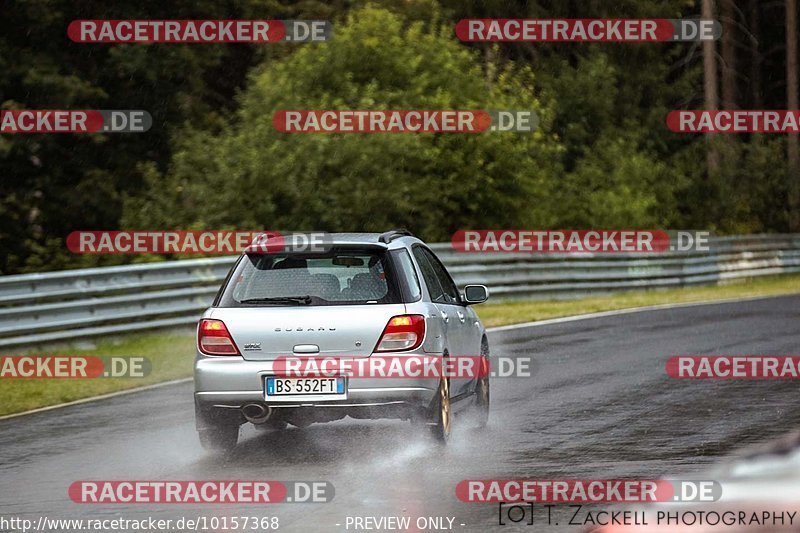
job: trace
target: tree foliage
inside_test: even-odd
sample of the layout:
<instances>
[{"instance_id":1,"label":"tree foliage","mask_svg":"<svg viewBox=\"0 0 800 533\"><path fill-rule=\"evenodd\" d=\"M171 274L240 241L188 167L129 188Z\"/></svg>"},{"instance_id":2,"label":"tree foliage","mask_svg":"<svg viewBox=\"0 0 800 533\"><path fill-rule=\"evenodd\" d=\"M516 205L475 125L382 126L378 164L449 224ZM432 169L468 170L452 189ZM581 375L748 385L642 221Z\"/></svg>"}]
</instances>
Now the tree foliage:
<instances>
[{"instance_id":1,"label":"tree foliage","mask_svg":"<svg viewBox=\"0 0 800 533\"><path fill-rule=\"evenodd\" d=\"M507 62L497 65L496 79L486 79L479 55L452 40L452 27L437 21L407 23L387 10L369 7L353 12L344 24L337 26L335 42L301 48L283 60L266 63L254 73L241 99L241 108L227 128L217 135L191 130L179 142L172 166L164 176L152 171L150 195L131 200L125 222L133 227L149 220L161 224L312 229L350 231L406 226L430 239L447 239L454 230L466 226L509 226L548 225L554 222L557 209L549 200L560 174L560 146L548 130L549 111L535 96L533 70ZM533 134L495 133L463 134L304 134L276 132L271 119L277 109L532 109L542 117L543 127Z\"/></svg>"},{"instance_id":2,"label":"tree foliage","mask_svg":"<svg viewBox=\"0 0 800 533\"><path fill-rule=\"evenodd\" d=\"M0 27L0 109L147 109L155 119L152 130L142 135L0 135L0 273L12 273L127 261L125 257L76 257L66 251L63 240L72 230L242 228L377 230L404 225L430 240L447 239L453 230L466 227L566 228L641 227L708 229L723 233L787 231L792 225L786 138L778 135L705 136L673 134L664 125L668 111L704 107L702 47L688 43L460 43L452 28L460 18L690 18L700 14L700 0L615 1L521 0L407 0L342 0L328 1L248 0L234 3L194 0L128 2L45 0L5 2ZM72 43L65 34L70 21L83 18L110 19L272 18L325 19L334 21L334 39L328 44L222 45L92 45ZM738 1L734 9L720 0L727 33L717 61L722 99L740 109L786 108L785 2ZM542 124L536 134L285 134L274 131L271 120L276 109L535 109ZM718 155L719 168L710 173L705 163L710 148Z\"/></svg>"}]
</instances>

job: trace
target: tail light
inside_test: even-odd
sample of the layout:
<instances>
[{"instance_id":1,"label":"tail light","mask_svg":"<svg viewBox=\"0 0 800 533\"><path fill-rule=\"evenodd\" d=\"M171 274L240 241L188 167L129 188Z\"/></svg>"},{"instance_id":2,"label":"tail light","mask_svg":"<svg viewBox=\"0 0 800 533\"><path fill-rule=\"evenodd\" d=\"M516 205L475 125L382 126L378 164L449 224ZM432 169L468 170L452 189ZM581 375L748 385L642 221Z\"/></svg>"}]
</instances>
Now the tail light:
<instances>
[{"instance_id":1,"label":"tail light","mask_svg":"<svg viewBox=\"0 0 800 533\"><path fill-rule=\"evenodd\" d=\"M225 325L222 321L213 319L201 319L198 328L198 347L201 352L208 355L241 355Z\"/></svg>"},{"instance_id":2,"label":"tail light","mask_svg":"<svg viewBox=\"0 0 800 533\"><path fill-rule=\"evenodd\" d=\"M401 351L415 349L422 343L425 333L425 323L424 316L420 315L399 315L391 318L386 326L378 343L374 351L377 352L384 352Z\"/></svg>"}]
</instances>

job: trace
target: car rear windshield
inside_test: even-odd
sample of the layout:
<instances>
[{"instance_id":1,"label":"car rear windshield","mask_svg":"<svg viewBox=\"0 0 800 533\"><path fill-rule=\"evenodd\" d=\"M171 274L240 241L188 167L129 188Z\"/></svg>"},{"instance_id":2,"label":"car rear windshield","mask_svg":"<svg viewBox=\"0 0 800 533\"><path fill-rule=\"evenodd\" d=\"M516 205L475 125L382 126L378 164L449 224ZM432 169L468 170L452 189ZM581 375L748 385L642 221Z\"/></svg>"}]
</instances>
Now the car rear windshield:
<instances>
[{"instance_id":1,"label":"car rear windshield","mask_svg":"<svg viewBox=\"0 0 800 533\"><path fill-rule=\"evenodd\" d=\"M335 305L380 303L402 303L386 251L335 249L323 254L247 254L242 258L231 276L218 304L222 307L301 305Z\"/></svg>"}]
</instances>

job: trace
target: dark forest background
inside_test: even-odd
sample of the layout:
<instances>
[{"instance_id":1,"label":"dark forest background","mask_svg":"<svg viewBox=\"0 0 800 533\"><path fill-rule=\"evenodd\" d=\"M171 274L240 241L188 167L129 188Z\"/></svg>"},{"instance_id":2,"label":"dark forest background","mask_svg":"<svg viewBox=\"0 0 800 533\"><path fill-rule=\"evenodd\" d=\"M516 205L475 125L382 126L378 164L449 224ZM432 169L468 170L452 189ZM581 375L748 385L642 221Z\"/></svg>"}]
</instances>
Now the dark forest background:
<instances>
[{"instance_id":1,"label":"dark forest background","mask_svg":"<svg viewBox=\"0 0 800 533\"><path fill-rule=\"evenodd\" d=\"M70 255L63 241L72 230L155 229L255 229L351 231L407 227L428 241L446 240L458 228L635 228L706 229L721 233L800 232L797 137L784 135L680 135L667 130L663 118L672 109L797 109L797 0L525 1L386 0L317 2L183 0L123 2L95 0L3 1L0 19L0 108L5 109L146 109L155 124L146 134L0 135L0 273L5 274L154 259ZM426 109L449 108L535 109L542 121L536 134L433 135L296 135L275 133L270 123L273 111L283 108ZM69 42L65 28L74 19L139 19L325 19L334 21L333 41L324 44L208 45L88 45ZM455 39L453 23L466 17L541 18L688 18L702 15L722 21L723 39L710 43L552 43L464 44Z\"/></svg>"}]
</instances>

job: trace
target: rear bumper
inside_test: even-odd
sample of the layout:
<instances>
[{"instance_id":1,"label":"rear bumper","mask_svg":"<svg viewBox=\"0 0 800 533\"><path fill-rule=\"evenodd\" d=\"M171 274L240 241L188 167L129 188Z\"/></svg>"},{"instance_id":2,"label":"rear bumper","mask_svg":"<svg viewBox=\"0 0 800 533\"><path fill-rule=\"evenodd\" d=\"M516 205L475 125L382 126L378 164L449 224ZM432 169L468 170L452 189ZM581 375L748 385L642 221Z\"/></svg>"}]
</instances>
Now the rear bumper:
<instances>
[{"instance_id":1,"label":"rear bumper","mask_svg":"<svg viewBox=\"0 0 800 533\"><path fill-rule=\"evenodd\" d=\"M347 398L332 400L313 398L294 400L267 398L265 394L264 381L266 377L274 375L271 361L248 361L238 357L197 357L195 364L194 376L195 388L195 401L199 418L213 419L218 417L237 418L241 407L249 403L258 403L275 408L276 415L299 409L319 411L323 418L334 419L349 415L361 418L407 418L429 407L434 399L440 382L434 378L347 378Z\"/></svg>"}]
</instances>

